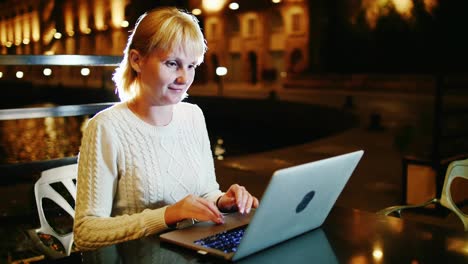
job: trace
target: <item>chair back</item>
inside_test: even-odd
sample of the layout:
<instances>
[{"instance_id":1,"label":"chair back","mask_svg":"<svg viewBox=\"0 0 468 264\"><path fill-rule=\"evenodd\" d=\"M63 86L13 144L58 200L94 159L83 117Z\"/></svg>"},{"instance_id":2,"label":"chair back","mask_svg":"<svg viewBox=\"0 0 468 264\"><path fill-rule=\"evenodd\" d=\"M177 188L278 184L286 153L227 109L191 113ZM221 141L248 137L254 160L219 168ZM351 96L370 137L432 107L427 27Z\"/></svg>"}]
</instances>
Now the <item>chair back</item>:
<instances>
[{"instance_id":1,"label":"chair back","mask_svg":"<svg viewBox=\"0 0 468 264\"><path fill-rule=\"evenodd\" d=\"M35 184L34 189L36 203L41 227L35 231L36 233L44 234L52 236L60 242L64 248L66 255L70 255L73 243L73 232L62 234L58 233L47 219L44 208L44 200L49 199L52 201L62 209L74 219L74 204L72 205L66 200L64 196L51 186L54 184L62 184L66 189L73 199L73 201L76 201L76 182L78 166L77 164L72 164L46 170L41 173L41 176Z\"/></svg>"},{"instance_id":2,"label":"chair back","mask_svg":"<svg viewBox=\"0 0 468 264\"><path fill-rule=\"evenodd\" d=\"M440 200L441 204L452 211L460 218L463 223L465 231L468 231L468 215L464 214L458 207L452 199L451 188L450 188L454 180L459 177L463 178L468 180L468 159L463 160L457 160L450 163L447 169L444 183Z\"/></svg>"}]
</instances>

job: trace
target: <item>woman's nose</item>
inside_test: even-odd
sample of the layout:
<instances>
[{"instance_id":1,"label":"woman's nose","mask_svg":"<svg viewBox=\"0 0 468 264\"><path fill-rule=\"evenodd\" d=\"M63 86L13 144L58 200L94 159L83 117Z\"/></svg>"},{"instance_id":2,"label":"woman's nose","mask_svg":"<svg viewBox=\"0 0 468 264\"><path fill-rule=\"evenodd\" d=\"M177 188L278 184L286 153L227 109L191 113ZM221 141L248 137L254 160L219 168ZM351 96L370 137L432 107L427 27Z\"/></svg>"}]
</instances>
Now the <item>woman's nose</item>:
<instances>
[{"instance_id":1,"label":"woman's nose","mask_svg":"<svg viewBox=\"0 0 468 264\"><path fill-rule=\"evenodd\" d=\"M186 84L187 82L187 74L186 70L182 69L181 68L178 72L178 74L176 79L176 83L179 84Z\"/></svg>"}]
</instances>

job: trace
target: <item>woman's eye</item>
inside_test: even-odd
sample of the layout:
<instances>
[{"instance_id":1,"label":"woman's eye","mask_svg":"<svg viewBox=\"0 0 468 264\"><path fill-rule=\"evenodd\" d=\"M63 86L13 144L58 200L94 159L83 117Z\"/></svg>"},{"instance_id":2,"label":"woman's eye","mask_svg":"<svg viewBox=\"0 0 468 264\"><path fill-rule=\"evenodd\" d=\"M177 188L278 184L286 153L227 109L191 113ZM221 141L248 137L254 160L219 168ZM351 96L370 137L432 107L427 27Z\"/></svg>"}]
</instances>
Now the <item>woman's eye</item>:
<instances>
[{"instance_id":1,"label":"woman's eye","mask_svg":"<svg viewBox=\"0 0 468 264\"><path fill-rule=\"evenodd\" d=\"M177 67L178 65L176 62L172 61L168 61L164 64L166 64L166 66L171 67Z\"/></svg>"}]
</instances>

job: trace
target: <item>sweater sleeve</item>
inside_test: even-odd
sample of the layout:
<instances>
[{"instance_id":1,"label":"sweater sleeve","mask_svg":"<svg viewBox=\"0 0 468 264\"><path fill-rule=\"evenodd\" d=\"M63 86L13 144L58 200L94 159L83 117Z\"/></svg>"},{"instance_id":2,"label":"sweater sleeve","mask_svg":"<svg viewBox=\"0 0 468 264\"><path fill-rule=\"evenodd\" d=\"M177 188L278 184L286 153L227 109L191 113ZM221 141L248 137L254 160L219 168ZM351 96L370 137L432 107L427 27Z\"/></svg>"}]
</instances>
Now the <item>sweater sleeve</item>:
<instances>
[{"instance_id":1,"label":"sweater sleeve","mask_svg":"<svg viewBox=\"0 0 468 264\"><path fill-rule=\"evenodd\" d=\"M224 193L220 191L216 177L213 157L205 119L202 111L197 105L196 108L194 122L194 126L197 132L196 134L199 138L201 146L202 159L204 172L202 173L201 194L202 197L214 202Z\"/></svg>"},{"instance_id":2,"label":"sweater sleeve","mask_svg":"<svg viewBox=\"0 0 468 264\"><path fill-rule=\"evenodd\" d=\"M82 250L89 250L154 234L167 228L164 218L166 207L155 209L146 209L139 213L129 215L111 216L118 180L118 143L110 121L103 118L95 118L90 121L83 135L82 144L80 148L75 212L74 229L74 239L76 247Z\"/></svg>"}]
</instances>

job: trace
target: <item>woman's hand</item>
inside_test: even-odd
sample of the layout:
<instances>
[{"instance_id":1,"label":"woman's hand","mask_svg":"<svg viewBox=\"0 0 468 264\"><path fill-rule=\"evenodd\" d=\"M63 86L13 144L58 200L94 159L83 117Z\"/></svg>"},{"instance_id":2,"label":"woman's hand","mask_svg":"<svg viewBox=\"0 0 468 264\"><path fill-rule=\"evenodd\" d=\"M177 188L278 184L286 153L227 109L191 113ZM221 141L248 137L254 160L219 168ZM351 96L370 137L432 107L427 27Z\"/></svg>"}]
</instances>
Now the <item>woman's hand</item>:
<instances>
[{"instance_id":1,"label":"woman's hand","mask_svg":"<svg viewBox=\"0 0 468 264\"><path fill-rule=\"evenodd\" d=\"M218 208L223 211L229 211L237 209L242 214L250 212L251 208L257 208L259 203L258 199L250 194L246 189L246 188L237 184L232 184L223 196L220 197L217 203Z\"/></svg>"},{"instance_id":2,"label":"woman's hand","mask_svg":"<svg viewBox=\"0 0 468 264\"><path fill-rule=\"evenodd\" d=\"M176 223L185 219L192 218L196 219L200 221L207 221L209 220L219 224L225 223L224 222L223 216L214 203L203 198L193 195L189 195L180 201L166 208L165 216L165 220L167 225L172 225Z\"/></svg>"}]
</instances>

